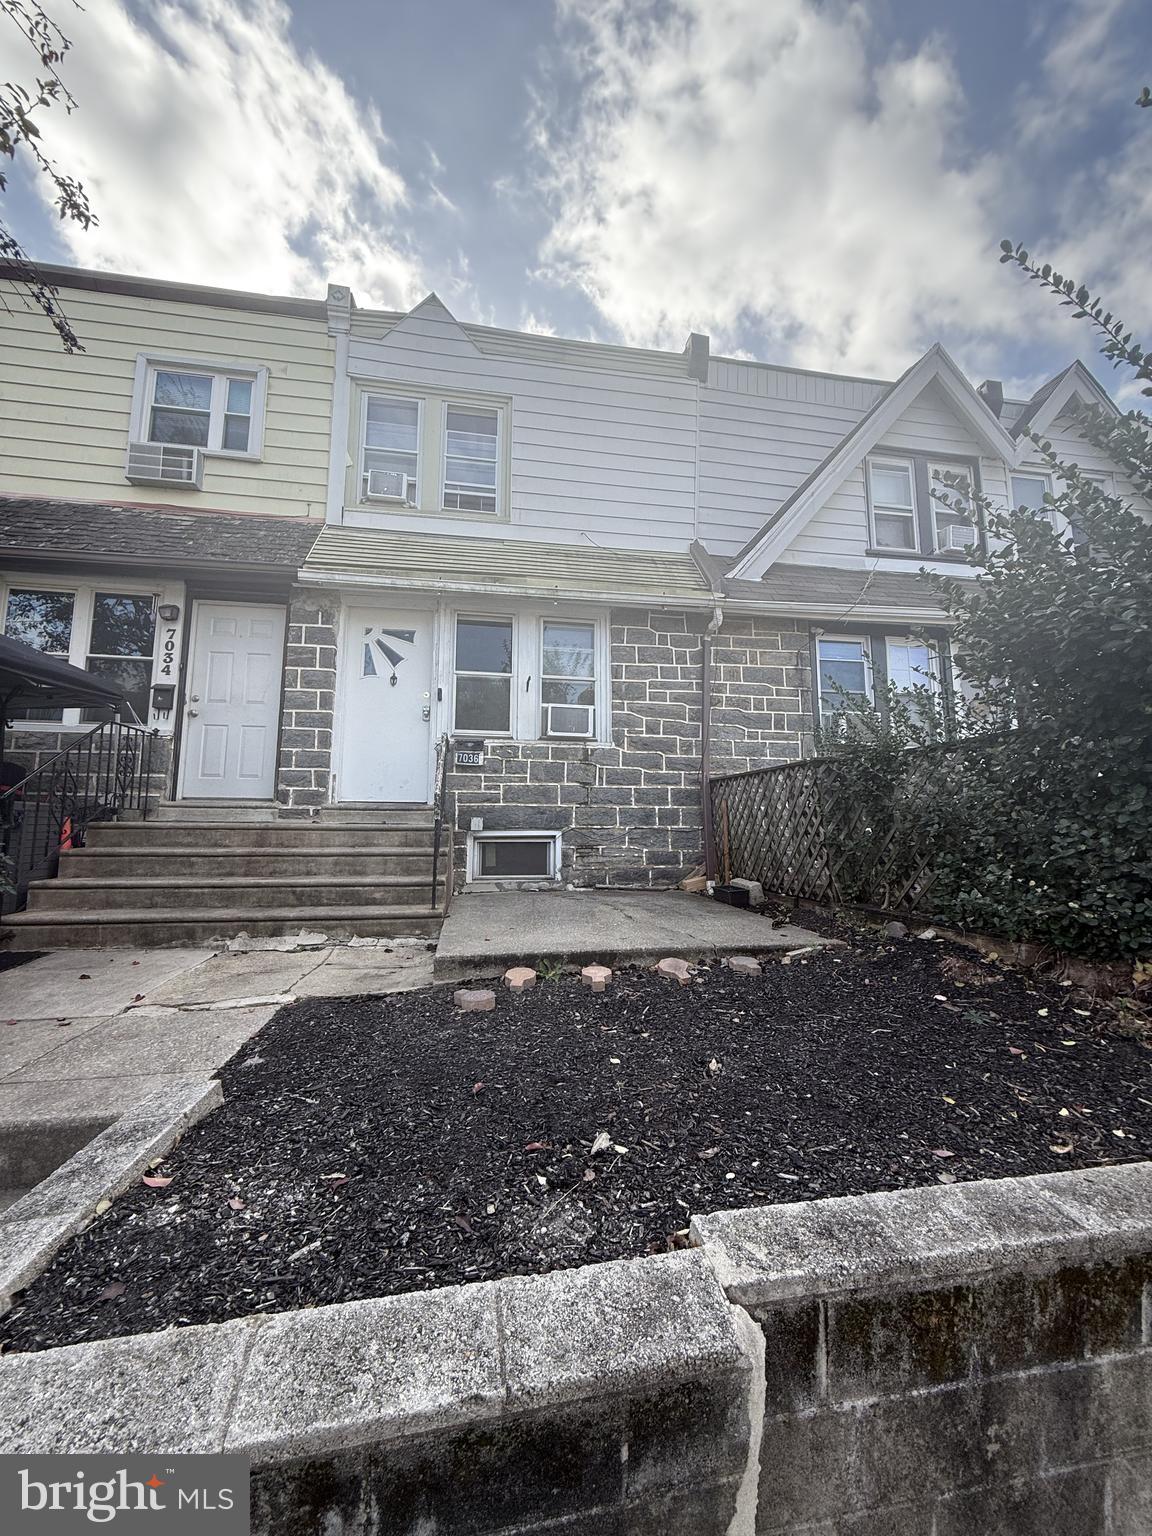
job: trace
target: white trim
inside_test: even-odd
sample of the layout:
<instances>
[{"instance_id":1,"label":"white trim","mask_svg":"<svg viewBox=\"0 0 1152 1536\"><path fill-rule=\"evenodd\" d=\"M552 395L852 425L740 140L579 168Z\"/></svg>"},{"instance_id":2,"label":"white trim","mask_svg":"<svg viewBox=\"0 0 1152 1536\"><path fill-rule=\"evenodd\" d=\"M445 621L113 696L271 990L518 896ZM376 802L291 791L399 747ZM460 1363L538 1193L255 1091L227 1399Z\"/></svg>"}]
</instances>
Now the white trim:
<instances>
[{"instance_id":1,"label":"white trim","mask_svg":"<svg viewBox=\"0 0 1152 1536\"><path fill-rule=\"evenodd\" d=\"M486 886L500 884L537 884L543 881L558 883L562 880L562 832L547 830L494 830L467 833L466 868L468 882ZM547 874L527 875L506 875L484 876L479 873L479 850L482 843L498 841L540 843L550 846L549 862L551 867Z\"/></svg>"},{"instance_id":2,"label":"white trim","mask_svg":"<svg viewBox=\"0 0 1152 1536\"><path fill-rule=\"evenodd\" d=\"M1065 371L1065 376L1042 403L1022 434L1015 441L1015 452L1009 459L1010 467L1018 467L1036 448L1030 440L1029 434L1043 435L1065 410L1073 399L1077 398L1086 405L1098 406L1117 416L1121 414L1120 409L1081 361L1077 360Z\"/></svg>"},{"instance_id":3,"label":"white trim","mask_svg":"<svg viewBox=\"0 0 1152 1536\"><path fill-rule=\"evenodd\" d=\"M931 382L938 382L959 414L992 456L1013 462L1018 446L977 394L974 388L942 347L937 343L897 382L845 437L809 480L778 521L764 529L744 550L727 574L729 578L758 580L860 463L880 443Z\"/></svg>"},{"instance_id":4,"label":"white trim","mask_svg":"<svg viewBox=\"0 0 1152 1536\"><path fill-rule=\"evenodd\" d=\"M5 630L8 595L11 590L45 590L71 593L75 596L68 662L87 671L96 591L153 598L155 607L172 603L182 609L180 619L168 624L156 617L150 688L158 684L179 686L184 625L185 583L165 578L150 582L137 576L121 579L114 566L95 574L89 571L74 577L56 571L48 574L7 570L0 575L0 634ZM13 721L13 731L81 732L92 729L91 723L82 720L80 708L64 709L62 721ZM176 707L165 716L149 709L144 725L165 735L172 734L177 713ZM172 632L173 650L164 652L165 631Z\"/></svg>"},{"instance_id":5,"label":"white trim","mask_svg":"<svg viewBox=\"0 0 1152 1536\"><path fill-rule=\"evenodd\" d=\"M206 456L253 462L262 460L269 368L251 361L230 361L200 357L190 357L162 352L140 352L136 357L130 420L129 442L151 442L148 431L155 372L164 370L194 372L213 376L212 402L210 411L209 444L200 449ZM241 378L253 384L248 448L242 451L224 449L220 445L226 399L222 385L226 378Z\"/></svg>"}]
</instances>

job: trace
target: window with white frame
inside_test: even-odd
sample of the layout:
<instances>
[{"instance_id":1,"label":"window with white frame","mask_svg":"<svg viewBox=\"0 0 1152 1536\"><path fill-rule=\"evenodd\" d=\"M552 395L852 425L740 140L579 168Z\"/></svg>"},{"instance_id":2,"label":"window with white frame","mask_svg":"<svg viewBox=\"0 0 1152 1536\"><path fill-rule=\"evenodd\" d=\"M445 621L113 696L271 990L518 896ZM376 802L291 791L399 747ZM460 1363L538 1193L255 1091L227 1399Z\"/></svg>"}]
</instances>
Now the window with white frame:
<instances>
[{"instance_id":1,"label":"window with white frame","mask_svg":"<svg viewBox=\"0 0 1152 1536\"><path fill-rule=\"evenodd\" d=\"M445 509L495 514L497 510L500 417L498 411L447 403L445 410L443 489L443 505Z\"/></svg>"},{"instance_id":2,"label":"window with white frame","mask_svg":"<svg viewBox=\"0 0 1152 1536\"><path fill-rule=\"evenodd\" d=\"M142 358L138 365L137 394L133 440L154 444L194 446L208 453L254 458L261 453L264 403L267 369L242 365Z\"/></svg>"},{"instance_id":3,"label":"window with white frame","mask_svg":"<svg viewBox=\"0 0 1152 1536\"><path fill-rule=\"evenodd\" d=\"M140 721L147 722L156 630L156 594L78 584L64 590L34 583L12 584L7 591L4 618L4 635L83 668L124 689L127 702ZM28 709L12 712L12 718L74 724L89 716L76 710ZM101 711L89 718L104 718Z\"/></svg>"},{"instance_id":4,"label":"window with white frame","mask_svg":"<svg viewBox=\"0 0 1152 1536\"><path fill-rule=\"evenodd\" d=\"M961 553L978 542L975 509L972 493L972 485L967 468L956 463L928 462L928 473L933 514L933 528L936 553ZM941 478L949 475L959 477L964 483L957 485L948 483Z\"/></svg>"},{"instance_id":5,"label":"window with white frame","mask_svg":"<svg viewBox=\"0 0 1152 1536\"><path fill-rule=\"evenodd\" d=\"M914 467L911 462L887 458L869 458L867 462L868 497L872 521L873 540L876 547L915 551L918 546L916 523L915 480Z\"/></svg>"},{"instance_id":6,"label":"window with white frame","mask_svg":"<svg viewBox=\"0 0 1152 1536\"><path fill-rule=\"evenodd\" d=\"M902 636L886 636L884 642L888 682L896 697L914 716L924 713L927 708L923 690L935 695L939 688L939 659L935 646L928 641Z\"/></svg>"},{"instance_id":7,"label":"window with white frame","mask_svg":"<svg viewBox=\"0 0 1152 1536\"><path fill-rule=\"evenodd\" d=\"M833 729L856 709L873 700L872 662L870 642L867 636L838 636L822 635L817 638L817 691L821 726L825 729Z\"/></svg>"},{"instance_id":8,"label":"window with white frame","mask_svg":"<svg viewBox=\"0 0 1152 1536\"><path fill-rule=\"evenodd\" d=\"M546 619L542 626L541 679L542 736L590 738L595 735L596 671L595 627L592 623Z\"/></svg>"},{"instance_id":9,"label":"window with white frame","mask_svg":"<svg viewBox=\"0 0 1152 1536\"><path fill-rule=\"evenodd\" d=\"M457 734L508 735L512 730L512 681L515 634L515 626L512 618L457 616L455 629L453 728Z\"/></svg>"},{"instance_id":10,"label":"window with white frame","mask_svg":"<svg viewBox=\"0 0 1152 1536\"><path fill-rule=\"evenodd\" d=\"M1054 510L1044 502L1044 497L1051 494L1051 479L1046 473L1030 472L1014 473L1011 477L1012 505L1014 509L1022 508L1030 511L1038 517L1051 522Z\"/></svg>"},{"instance_id":11,"label":"window with white frame","mask_svg":"<svg viewBox=\"0 0 1152 1536\"><path fill-rule=\"evenodd\" d=\"M362 499L367 502L389 500L412 506L418 503L419 454L421 423L421 405L417 399L373 394L364 397L360 474Z\"/></svg>"},{"instance_id":12,"label":"window with white frame","mask_svg":"<svg viewBox=\"0 0 1152 1536\"><path fill-rule=\"evenodd\" d=\"M520 832L473 833L470 838L469 875L470 880L507 880L518 881L558 880L560 874L562 839L560 832Z\"/></svg>"},{"instance_id":13,"label":"window with white frame","mask_svg":"<svg viewBox=\"0 0 1152 1536\"><path fill-rule=\"evenodd\" d=\"M348 492L358 506L384 511L388 502L415 510L496 519L506 515L508 403L364 385L360 386L358 437L352 457L355 467Z\"/></svg>"}]
</instances>

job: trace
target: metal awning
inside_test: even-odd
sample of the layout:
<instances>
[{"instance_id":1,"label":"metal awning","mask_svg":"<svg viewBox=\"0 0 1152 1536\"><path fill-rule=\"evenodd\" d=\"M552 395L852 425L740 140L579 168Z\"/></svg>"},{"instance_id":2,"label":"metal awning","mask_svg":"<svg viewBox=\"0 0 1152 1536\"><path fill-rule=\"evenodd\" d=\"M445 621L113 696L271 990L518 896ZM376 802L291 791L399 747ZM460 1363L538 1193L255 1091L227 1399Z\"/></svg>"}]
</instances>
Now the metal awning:
<instances>
[{"instance_id":1,"label":"metal awning","mask_svg":"<svg viewBox=\"0 0 1152 1536\"><path fill-rule=\"evenodd\" d=\"M22 708L53 708L111 706L121 703L125 697L124 691L57 657L44 654L21 642L0 635L0 712L6 717L8 710L17 705Z\"/></svg>"}]
</instances>

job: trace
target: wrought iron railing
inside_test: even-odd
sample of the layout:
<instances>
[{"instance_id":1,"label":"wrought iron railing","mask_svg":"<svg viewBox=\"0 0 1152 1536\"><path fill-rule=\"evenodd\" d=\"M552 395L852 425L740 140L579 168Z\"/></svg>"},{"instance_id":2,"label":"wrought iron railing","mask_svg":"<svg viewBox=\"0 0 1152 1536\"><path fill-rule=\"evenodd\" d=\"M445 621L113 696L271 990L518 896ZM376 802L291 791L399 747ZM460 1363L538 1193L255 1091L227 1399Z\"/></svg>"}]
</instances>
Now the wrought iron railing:
<instances>
[{"instance_id":1,"label":"wrought iron railing","mask_svg":"<svg viewBox=\"0 0 1152 1536\"><path fill-rule=\"evenodd\" d=\"M445 913L451 897L452 875L452 824L446 813L448 794L448 764L450 749L449 737L445 733L437 744L433 801L434 815L431 885L431 906L434 910L438 900L440 876L440 859L444 838L446 821L448 837L448 869L445 880Z\"/></svg>"},{"instance_id":2,"label":"wrought iron railing","mask_svg":"<svg viewBox=\"0 0 1152 1536\"><path fill-rule=\"evenodd\" d=\"M895 753L873 773L861 772L858 764L831 755L713 778L710 785L722 876L759 880L766 892L831 904L858 906L893 912L931 913L942 873L942 851L964 847L966 826L977 826L982 801L977 786L997 774L997 756L1004 750L1004 736L986 736ZM948 875L956 873L954 857Z\"/></svg>"},{"instance_id":3,"label":"wrought iron railing","mask_svg":"<svg viewBox=\"0 0 1152 1536\"><path fill-rule=\"evenodd\" d=\"M32 881L56 875L60 852L83 845L91 822L116 819L131 811L146 819L150 805L152 750L156 732L118 720L105 721L38 766L21 781L0 794L0 848L3 878L2 910L5 914L22 907Z\"/></svg>"}]
</instances>

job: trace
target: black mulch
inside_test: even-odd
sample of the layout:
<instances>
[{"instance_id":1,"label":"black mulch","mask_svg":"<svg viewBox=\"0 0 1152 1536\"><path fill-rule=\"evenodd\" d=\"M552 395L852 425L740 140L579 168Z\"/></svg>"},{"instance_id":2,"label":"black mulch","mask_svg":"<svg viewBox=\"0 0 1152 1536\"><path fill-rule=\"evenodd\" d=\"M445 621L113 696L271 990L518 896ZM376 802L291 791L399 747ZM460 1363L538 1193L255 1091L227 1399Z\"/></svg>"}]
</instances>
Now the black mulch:
<instances>
[{"instance_id":1,"label":"black mulch","mask_svg":"<svg viewBox=\"0 0 1152 1536\"><path fill-rule=\"evenodd\" d=\"M745 979L716 967L685 988L647 972L621 972L606 994L595 997L570 977L517 997L501 991L494 1013L460 1015L444 987L379 999L313 1000L285 1008L222 1073L227 1103L188 1135L155 1173L172 1181L160 1189L138 1184L63 1252L0 1326L5 1346L16 1350L612 1259L673 1246L692 1212L1118 1162L1152 1156L1152 1077L1147 1046L1107 1030L1107 1017L1065 986L1032 983L941 942L869 940L852 950L766 964L763 977Z\"/></svg>"}]
</instances>

